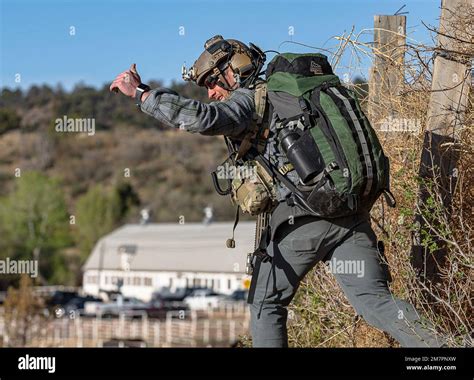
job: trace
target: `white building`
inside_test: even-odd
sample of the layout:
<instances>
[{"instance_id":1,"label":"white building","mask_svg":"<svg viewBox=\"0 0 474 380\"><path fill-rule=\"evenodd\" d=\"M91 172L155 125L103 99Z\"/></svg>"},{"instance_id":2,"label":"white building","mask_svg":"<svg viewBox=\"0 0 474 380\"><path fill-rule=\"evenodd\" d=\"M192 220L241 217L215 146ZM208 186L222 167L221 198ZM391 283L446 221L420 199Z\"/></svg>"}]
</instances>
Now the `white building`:
<instances>
[{"instance_id":1,"label":"white building","mask_svg":"<svg viewBox=\"0 0 474 380\"><path fill-rule=\"evenodd\" d=\"M245 273L246 253L253 251L255 230L255 222L242 222L237 226L235 238L237 246L233 249L226 248L226 241L232 234L233 223L212 223L207 225L200 223L170 223L125 225L100 239L97 243L83 268L83 289L85 293L98 296L102 291L116 291L118 282L123 282L121 289L123 296L149 300L153 292L163 287L169 287L173 291L177 288L197 286L208 287L220 293L229 294L236 290L248 287L249 278Z\"/></svg>"}]
</instances>

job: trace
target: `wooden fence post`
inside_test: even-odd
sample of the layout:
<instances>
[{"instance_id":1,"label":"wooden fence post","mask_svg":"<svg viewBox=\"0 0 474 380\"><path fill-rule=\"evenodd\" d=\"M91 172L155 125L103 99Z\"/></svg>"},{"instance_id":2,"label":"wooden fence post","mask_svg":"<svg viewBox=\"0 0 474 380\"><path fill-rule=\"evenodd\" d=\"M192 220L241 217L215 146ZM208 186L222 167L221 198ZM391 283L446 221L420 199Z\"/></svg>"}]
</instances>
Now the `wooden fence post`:
<instances>
[{"instance_id":1,"label":"wooden fence post","mask_svg":"<svg viewBox=\"0 0 474 380\"><path fill-rule=\"evenodd\" d=\"M369 73L369 92L368 115L375 128L377 128L382 119L388 116L393 116L393 107L390 102L398 96L402 82L403 84L403 69L406 40L406 16L400 15L374 15L374 41L373 45L374 59L373 65Z\"/></svg>"},{"instance_id":2,"label":"wooden fence post","mask_svg":"<svg viewBox=\"0 0 474 380\"><path fill-rule=\"evenodd\" d=\"M424 140L419 169L419 176L424 180L433 181L435 192L441 196L441 210L449 220L452 198L452 192L455 188L457 176L458 147L459 135L467 105L468 96L470 85L470 57L461 54L465 46L472 37L467 30L461 36L459 30L453 24L453 20L461 12L460 7L472 7L471 0L443 0L442 5L437 49L435 56L432 83L432 89L427 116L427 127L425 131ZM412 251L412 263L422 277L432 280L438 279L439 269L443 264L447 251L446 243L437 236L419 212L414 219L420 227L414 236ZM428 188L422 183L419 190L418 206L423 207L430 196ZM437 247L430 250L422 241L423 237L421 231L431 235L431 240ZM436 226L440 220L433 220L429 224Z\"/></svg>"}]
</instances>

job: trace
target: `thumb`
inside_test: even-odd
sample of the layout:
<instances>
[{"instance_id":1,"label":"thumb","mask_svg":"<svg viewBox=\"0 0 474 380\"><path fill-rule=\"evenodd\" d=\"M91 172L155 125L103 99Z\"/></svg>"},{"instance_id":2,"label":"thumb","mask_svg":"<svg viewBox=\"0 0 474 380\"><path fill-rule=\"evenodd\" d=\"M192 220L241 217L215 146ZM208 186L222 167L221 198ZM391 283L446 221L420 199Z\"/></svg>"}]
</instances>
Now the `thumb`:
<instances>
[{"instance_id":1,"label":"thumb","mask_svg":"<svg viewBox=\"0 0 474 380\"><path fill-rule=\"evenodd\" d=\"M136 69L136 65L134 62L130 67L130 71L135 74L138 74Z\"/></svg>"}]
</instances>

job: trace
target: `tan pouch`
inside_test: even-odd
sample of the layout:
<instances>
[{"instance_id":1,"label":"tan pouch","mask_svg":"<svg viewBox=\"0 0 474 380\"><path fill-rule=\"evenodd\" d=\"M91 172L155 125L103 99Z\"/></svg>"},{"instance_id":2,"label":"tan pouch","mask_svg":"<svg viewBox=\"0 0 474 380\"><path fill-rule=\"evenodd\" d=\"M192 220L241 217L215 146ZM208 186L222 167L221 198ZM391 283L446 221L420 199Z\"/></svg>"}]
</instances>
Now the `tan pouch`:
<instances>
[{"instance_id":1,"label":"tan pouch","mask_svg":"<svg viewBox=\"0 0 474 380\"><path fill-rule=\"evenodd\" d=\"M233 203L241 208L243 212L252 215L258 215L262 213L271 211L276 204L275 186L272 178L257 161L248 161L240 168L239 173L244 173L245 175L236 177L232 181L232 187L231 198Z\"/></svg>"}]
</instances>

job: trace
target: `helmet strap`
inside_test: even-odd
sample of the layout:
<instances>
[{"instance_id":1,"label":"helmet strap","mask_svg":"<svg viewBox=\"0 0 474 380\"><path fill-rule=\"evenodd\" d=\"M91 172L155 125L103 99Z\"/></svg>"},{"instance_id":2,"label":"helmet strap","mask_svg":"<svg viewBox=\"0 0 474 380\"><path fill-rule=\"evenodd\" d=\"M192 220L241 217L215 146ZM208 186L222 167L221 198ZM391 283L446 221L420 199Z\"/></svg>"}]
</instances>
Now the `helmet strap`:
<instances>
[{"instance_id":1,"label":"helmet strap","mask_svg":"<svg viewBox=\"0 0 474 380\"><path fill-rule=\"evenodd\" d=\"M236 84L233 86L230 85L225 76L225 70L231 66L228 64L223 68L216 68L219 72L219 79L217 83L220 87L228 91L233 91L237 89L239 87L240 83L240 77L239 75L234 73L234 79L236 76L236 74L239 78L238 82L236 79Z\"/></svg>"},{"instance_id":2,"label":"helmet strap","mask_svg":"<svg viewBox=\"0 0 474 380\"><path fill-rule=\"evenodd\" d=\"M235 81L238 86L239 88L241 84L241 79L239 74L238 73L234 73L233 76Z\"/></svg>"}]
</instances>

